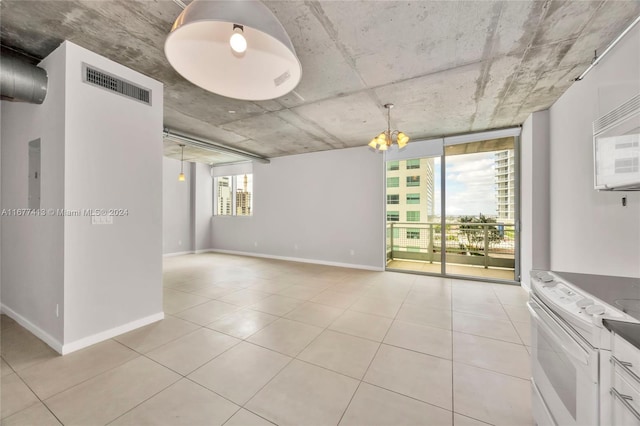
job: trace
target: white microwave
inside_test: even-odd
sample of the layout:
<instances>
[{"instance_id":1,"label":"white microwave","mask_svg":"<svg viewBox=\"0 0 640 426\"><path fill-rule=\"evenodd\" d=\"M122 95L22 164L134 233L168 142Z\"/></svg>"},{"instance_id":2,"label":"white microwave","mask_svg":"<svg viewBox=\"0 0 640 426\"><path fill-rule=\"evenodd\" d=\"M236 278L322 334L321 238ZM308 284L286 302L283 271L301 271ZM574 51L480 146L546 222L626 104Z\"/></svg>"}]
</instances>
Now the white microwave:
<instances>
[{"instance_id":1,"label":"white microwave","mask_svg":"<svg viewBox=\"0 0 640 426\"><path fill-rule=\"evenodd\" d=\"M595 190L640 190L640 93L631 99L600 118L593 122L594 152Z\"/></svg>"}]
</instances>

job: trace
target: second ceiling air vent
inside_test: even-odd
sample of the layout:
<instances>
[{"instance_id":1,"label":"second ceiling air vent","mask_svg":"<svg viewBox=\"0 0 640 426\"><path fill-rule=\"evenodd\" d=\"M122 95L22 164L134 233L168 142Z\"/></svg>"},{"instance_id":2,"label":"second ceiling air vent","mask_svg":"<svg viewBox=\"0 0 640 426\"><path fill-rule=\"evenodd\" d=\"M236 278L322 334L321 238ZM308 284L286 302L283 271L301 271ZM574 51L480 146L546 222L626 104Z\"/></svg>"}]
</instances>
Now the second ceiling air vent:
<instances>
[{"instance_id":1,"label":"second ceiling air vent","mask_svg":"<svg viewBox=\"0 0 640 426\"><path fill-rule=\"evenodd\" d=\"M83 64L82 74L83 76L83 82L108 90L151 106L151 90L147 89L86 64Z\"/></svg>"}]
</instances>

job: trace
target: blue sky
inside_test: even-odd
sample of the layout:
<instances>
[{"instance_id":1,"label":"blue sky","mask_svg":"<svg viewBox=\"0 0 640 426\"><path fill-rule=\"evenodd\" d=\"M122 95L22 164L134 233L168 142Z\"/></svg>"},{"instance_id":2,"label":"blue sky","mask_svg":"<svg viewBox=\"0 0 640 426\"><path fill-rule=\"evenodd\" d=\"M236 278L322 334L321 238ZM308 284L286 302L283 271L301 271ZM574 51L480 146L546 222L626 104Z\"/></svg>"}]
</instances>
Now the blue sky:
<instances>
[{"instance_id":1,"label":"blue sky","mask_svg":"<svg viewBox=\"0 0 640 426\"><path fill-rule=\"evenodd\" d=\"M490 216L496 216L496 210L494 160L494 152L481 153L450 156L446 158L447 210L446 215L469 215L476 216L480 213ZM440 213L440 158L435 158L435 204L436 215Z\"/></svg>"}]
</instances>

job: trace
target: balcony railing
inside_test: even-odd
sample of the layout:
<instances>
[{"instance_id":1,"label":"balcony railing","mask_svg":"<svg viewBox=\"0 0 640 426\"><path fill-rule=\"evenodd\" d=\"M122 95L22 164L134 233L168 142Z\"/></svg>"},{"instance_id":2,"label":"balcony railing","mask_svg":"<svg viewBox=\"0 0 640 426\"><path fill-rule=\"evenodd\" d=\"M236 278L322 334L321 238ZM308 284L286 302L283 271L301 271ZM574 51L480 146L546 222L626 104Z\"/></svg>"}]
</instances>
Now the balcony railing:
<instances>
[{"instance_id":1,"label":"balcony railing","mask_svg":"<svg viewBox=\"0 0 640 426\"><path fill-rule=\"evenodd\" d=\"M511 224L497 223L450 223L445 225L444 246L447 263L503 268L515 268L515 226ZM433 263L442 261L442 242L441 223L407 223L393 222L387 224L387 260L415 260Z\"/></svg>"}]
</instances>

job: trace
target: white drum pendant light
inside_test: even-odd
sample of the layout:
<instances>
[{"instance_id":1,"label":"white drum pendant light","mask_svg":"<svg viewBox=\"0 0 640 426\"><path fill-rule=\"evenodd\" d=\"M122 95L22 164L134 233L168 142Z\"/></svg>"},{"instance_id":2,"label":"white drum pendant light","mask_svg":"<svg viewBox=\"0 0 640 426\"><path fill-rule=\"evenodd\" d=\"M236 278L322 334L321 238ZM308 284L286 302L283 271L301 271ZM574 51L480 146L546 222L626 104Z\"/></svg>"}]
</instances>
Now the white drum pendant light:
<instances>
[{"instance_id":1,"label":"white drum pendant light","mask_svg":"<svg viewBox=\"0 0 640 426\"><path fill-rule=\"evenodd\" d=\"M274 14L262 2L249 0L235 0L223 1L193 0L177 18L165 43L165 55L174 69L192 83L208 91L231 98L256 101L278 98L292 91L300 81L302 70L289 36Z\"/></svg>"}]
</instances>

